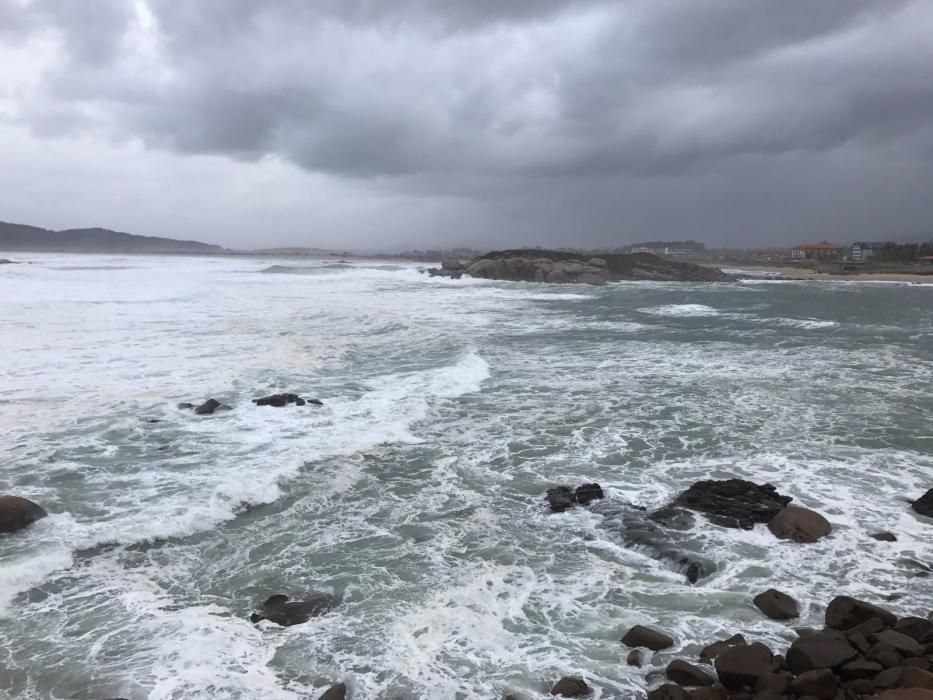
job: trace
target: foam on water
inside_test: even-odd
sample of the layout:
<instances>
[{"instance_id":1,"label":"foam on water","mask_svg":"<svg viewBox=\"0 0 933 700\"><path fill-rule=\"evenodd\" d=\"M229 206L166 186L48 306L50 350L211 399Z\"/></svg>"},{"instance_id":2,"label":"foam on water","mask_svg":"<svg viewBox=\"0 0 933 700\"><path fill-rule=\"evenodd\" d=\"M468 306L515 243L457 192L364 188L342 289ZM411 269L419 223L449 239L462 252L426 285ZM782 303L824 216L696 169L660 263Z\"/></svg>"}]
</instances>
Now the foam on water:
<instances>
[{"instance_id":1,"label":"foam on water","mask_svg":"<svg viewBox=\"0 0 933 700\"><path fill-rule=\"evenodd\" d=\"M639 309L640 312L659 316L682 317L700 317L715 316L719 315L719 311L711 307L700 304L672 304L649 308L645 308Z\"/></svg>"}]
</instances>

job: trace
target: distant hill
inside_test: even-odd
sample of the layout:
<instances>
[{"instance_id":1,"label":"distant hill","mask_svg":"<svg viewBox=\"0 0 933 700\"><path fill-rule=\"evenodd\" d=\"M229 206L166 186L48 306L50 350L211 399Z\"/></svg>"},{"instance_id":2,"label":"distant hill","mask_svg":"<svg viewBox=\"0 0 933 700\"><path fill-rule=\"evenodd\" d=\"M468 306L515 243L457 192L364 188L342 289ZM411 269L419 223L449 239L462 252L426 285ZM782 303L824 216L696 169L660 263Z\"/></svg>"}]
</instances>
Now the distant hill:
<instances>
[{"instance_id":1,"label":"distant hill","mask_svg":"<svg viewBox=\"0 0 933 700\"><path fill-rule=\"evenodd\" d=\"M0 251L70 252L105 253L196 253L221 252L223 247L199 242L148 236L142 236L99 228L71 229L55 231L27 225L0 222Z\"/></svg>"}]
</instances>

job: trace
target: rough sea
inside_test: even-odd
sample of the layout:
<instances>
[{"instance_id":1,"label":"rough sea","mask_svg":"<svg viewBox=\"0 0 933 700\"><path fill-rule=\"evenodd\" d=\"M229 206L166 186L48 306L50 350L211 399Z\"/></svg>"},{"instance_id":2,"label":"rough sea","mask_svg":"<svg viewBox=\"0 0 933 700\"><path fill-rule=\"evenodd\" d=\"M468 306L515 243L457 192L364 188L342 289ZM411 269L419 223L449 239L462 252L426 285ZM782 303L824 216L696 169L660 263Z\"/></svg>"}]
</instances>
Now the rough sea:
<instances>
[{"instance_id":1,"label":"rough sea","mask_svg":"<svg viewBox=\"0 0 933 700\"><path fill-rule=\"evenodd\" d=\"M836 593L859 595L905 615L933 610L933 522L913 513L908 504L933 485L933 286L861 282L619 283L598 287L430 278L413 265L282 259L5 254L24 263L0 267L0 492L32 498L51 514L22 532L0 536L0 698L314 698L341 680L355 699L543 699L561 675L585 677L599 699L638 697L674 659L735 632L784 648L795 626L820 625L824 606ZM698 479L730 477L766 482L832 521L833 535L810 546L776 540L763 524L750 531L724 529L699 517L682 546L717 563L714 574L691 586L676 567L626 543L590 508L550 514L542 496L551 486L598 481L609 500L656 508ZM298 597L315 591L338 597L329 614L289 628L249 623L249 614L270 594ZM641 669L626 666L622 634L635 623L657 625L678 640ZM773 586L800 600L802 617L792 624L770 621L751 605L752 596ZM256 407L249 400L280 391L322 400L323 406ZM233 409L202 417L176 406L214 397ZM880 529L897 533L895 544L869 538Z\"/></svg>"}]
</instances>

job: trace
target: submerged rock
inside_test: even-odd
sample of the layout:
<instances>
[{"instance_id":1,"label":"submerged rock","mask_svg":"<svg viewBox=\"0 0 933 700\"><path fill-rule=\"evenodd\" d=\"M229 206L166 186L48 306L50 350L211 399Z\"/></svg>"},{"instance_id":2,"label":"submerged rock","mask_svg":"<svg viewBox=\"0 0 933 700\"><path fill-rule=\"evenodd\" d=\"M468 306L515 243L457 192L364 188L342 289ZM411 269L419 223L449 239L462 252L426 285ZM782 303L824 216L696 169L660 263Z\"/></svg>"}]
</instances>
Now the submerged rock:
<instances>
[{"instance_id":1,"label":"submerged rock","mask_svg":"<svg viewBox=\"0 0 933 700\"><path fill-rule=\"evenodd\" d=\"M673 646L674 642L673 638L666 634L657 630L641 625L635 625L625 634L621 640L622 643L630 647L643 647L653 651L659 651Z\"/></svg>"},{"instance_id":2,"label":"submerged rock","mask_svg":"<svg viewBox=\"0 0 933 700\"><path fill-rule=\"evenodd\" d=\"M254 612L250 617L250 622L257 623L265 619L285 627L306 622L312 617L320 615L331 609L335 603L335 598L327 594L316 594L306 600L298 601L290 601L287 595L274 595L267 599L263 605L261 612Z\"/></svg>"},{"instance_id":3,"label":"submerged rock","mask_svg":"<svg viewBox=\"0 0 933 700\"><path fill-rule=\"evenodd\" d=\"M563 697L586 697L592 695L592 689L582 679L573 677L563 677L551 689L550 694Z\"/></svg>"},{"instance_id":4,"label":"submerged rock","mask_svg":"<svg viewBox=\"0 0 933 700\"><path fill-rule=\"evenodd\" d=\"M922 515L933 518L933 487L921 497L912 503L912 507L914 511Z\"/></svg>"},{"instance_id":5,"label":"submerged rock","mask_svg":"<svg viewBox=\"0 0 933 700\"><path fill-rule=\"evenodd\" d=\"M792 499L777 492L775 487L769 484L759 485L749 481L738 479L699 481L677 496L673 504L703 513L712 522L720 526L743 529L751 529L756 523L767 523L785 507Z\"/></svg>"},{"instance_id":6,"label":"submerged rock","mask_svg":"<svg viewBox=\"0 0 933 700\"><path fill-rule=\"evenodd\" d=\"M769 530L777 537L781 539L788 539L800 543L813 543L830 534L832 530L831 525L825 517L813 510L797 506L788 506L779 512L768 524Z\"/></svg>"},{"instance_id":7,"label":"submerged rock","mask_svg":"<svg viewBox=\"0 0 933 700\"><path fill-rule=\"evenodd\" d=\"M586 505L595 500L604 499L604 494L600 485L595 483L581 485L575 489L568 486L559 486L547 490L546 497L552 512L563 512L577 504Z\"/></svg>"},{"instance_id":8,"label":"submerged rock","mask_svg":"<svg viewBox=\"0 0 933 700\"><path fill-rule=\"evenodd\" d=\"M575 497L577 502L582 505L585 505L596 499L604 499L604 493L601 487L598 483L591 483L579 486L575 491Z\"/></svg>"},{"instance_id":9,"label":"submerged rock","mask_svg":"<svg viewBox=\"0 0 933 700\"><path fill-rule=\"evenodd\" d=\"M290 393L284 393L282 394L276 394L252 400L257 406L264 406L283 407L292 403L298 406L303 406L308 402L296 394ZM319 405L323 405L319 401L313 400L310 402Z\"/></svg>"},{"instance_id":10,"label":"submerged rock","mask_svg":"<svg viewBox=\"0 0 933 700\"><path fill-rule=\"evenodd\" d=\"M756 607L769 618L777 620L785 620L795 618L799 616L799 610L797 602L790 596L775 589L770 589L755 597L753 602Z\"/></svg>"},{"instance_id":11,"label":"submerged rock","mask_svg":"<svg viewBox=\"0 0 933 700\"><path fill-rule=\"evenodd\" d=\"M199 415L209 415L214 413L214 411L221 407L222 404L218 401L212 398L210 398L195 409L195 413Z\"/></svg>"},{"instance_id":12,"label":"submerged rock","mask_svg":"<svg viewBox=\"0 0 933 700\"><path fill-rule=\"evenodd\" d=\"M345 683L340 683L330 687L320 696L319 700L344 700L347 696L347 687Z\"/></svg>"},{"instance_id":13,"label":"submerged rock","mask_svg":"<svg viewBox=\"0 0 933 700\"><path fill-rule=\"evenodd\" d=\"M47 512L39 505L27 499L18 496L2 495L0 499L0 533L11 533L22 529L36 521L47 516Z\"/></svg>"},{"instance_id":14,"label":"submerged rock","mask_svg":"<svg viewBox=\"0 0 933 700\"><path fill-rule=\"evenodd\" d=\"M872 534L869 536L873 539L884 542L897 542L897 537L893 533L885 531Z\"/></svg>"}]
</instances>

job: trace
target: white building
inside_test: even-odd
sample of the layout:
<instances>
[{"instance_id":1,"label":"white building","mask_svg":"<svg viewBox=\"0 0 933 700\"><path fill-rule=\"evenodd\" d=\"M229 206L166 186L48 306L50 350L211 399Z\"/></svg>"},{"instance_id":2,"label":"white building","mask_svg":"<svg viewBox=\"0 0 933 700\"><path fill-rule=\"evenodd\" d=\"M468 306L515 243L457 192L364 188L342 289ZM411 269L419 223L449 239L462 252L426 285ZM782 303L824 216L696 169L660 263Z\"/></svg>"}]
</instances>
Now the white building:
<instances>
[{"instance_id":1,"label":"white building","mask_svg":"<svg viewBox=\"0 0 933 700\"><path fill-rule=\"evenodd\" d=\"M882 248L884 244L879 242L855 242L850 248L850 259L854 262L864 262L874 255L876 252Z\"/></svg>"}]
</instances>

